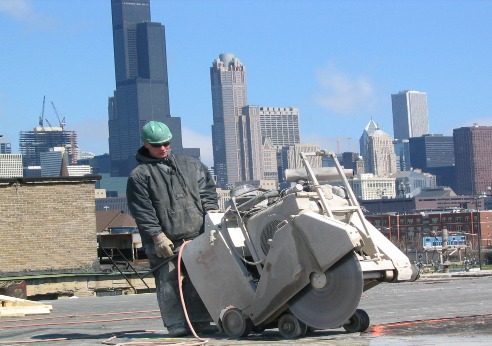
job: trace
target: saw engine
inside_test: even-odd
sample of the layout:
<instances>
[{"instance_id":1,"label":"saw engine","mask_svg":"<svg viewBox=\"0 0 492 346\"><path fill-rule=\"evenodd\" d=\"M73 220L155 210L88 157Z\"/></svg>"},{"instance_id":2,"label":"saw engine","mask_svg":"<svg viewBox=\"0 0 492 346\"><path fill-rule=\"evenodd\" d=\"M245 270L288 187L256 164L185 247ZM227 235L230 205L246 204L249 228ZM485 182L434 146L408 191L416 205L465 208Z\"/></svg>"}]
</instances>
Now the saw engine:
<instances>
[{"instance_id":1,"label":"saw engine","mask_svg":"<svg viewBox=\"0 0 492 346\"><path fill-rule=\"evenodd\" d=\"M247 184L231 190L231 204L225 213L211 213L205 217L205 232L184 246L182 257L189 276L214 321L223 332L232 338L246 337L251 331L259 332L276 327L284 338L291 339L302 337L308 330L342 328L349 332L364 332L370 324L368 314L358 307L363 292L383 282L414 281L419 274L406 255L366 220L348 181L354 172L341 167L334 153L320 151L311 153L301 153L302 169L289 169L285 171L285 179L293 184L290 188L282 191L257 189ZM336 167L312 168L308 160L308 156L331 156ZM338 185L329 185L330 180Z\"/></svg>"}]
</instances>

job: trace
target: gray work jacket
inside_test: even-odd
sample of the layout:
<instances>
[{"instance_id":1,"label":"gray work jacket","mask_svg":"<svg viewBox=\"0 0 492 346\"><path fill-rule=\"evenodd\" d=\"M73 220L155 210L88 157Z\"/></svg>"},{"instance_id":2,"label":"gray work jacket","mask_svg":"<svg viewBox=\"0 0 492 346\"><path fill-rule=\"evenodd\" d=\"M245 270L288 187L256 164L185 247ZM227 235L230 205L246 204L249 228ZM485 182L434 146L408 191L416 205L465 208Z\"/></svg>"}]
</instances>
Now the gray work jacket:
<instances>
[{"instance_id":1,"label":"gray work jacket","mask_svg":"<svg viewBox=\"0 0 492 346\"><path fill-rule=\"evenodd\" d=\"M144 247L153 244L152 237L162 232L173 242L194 238L203 232L203 226L204 216L208 210L218 210L216 186L206 166L198 160L188 156L171 154L165 159L157 159L150 156L146 147L141 147L138 152L136 158L139 164L130 174L127 184L127 198L130 211L137 224Z\"/></svg>"}]
</instances>

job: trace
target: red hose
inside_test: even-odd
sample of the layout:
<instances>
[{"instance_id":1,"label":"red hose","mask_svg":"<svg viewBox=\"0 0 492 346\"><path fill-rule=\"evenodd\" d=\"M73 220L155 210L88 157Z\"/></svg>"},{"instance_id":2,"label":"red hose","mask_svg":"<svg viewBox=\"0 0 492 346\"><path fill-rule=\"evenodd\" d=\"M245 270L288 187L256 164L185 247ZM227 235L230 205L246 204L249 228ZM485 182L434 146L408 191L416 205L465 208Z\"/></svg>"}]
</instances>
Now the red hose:
<instances>
[{"instance_id":1,"label":"red hose","mask_svg":"<svg viewBox=\"0 0 492 346\"><path fill-rule=\"evenodd\" d=\"M193 328L187 312L186 305L184 298L182 287L181 266L181 264L182 252L184 248L190 241L191 240L186 240L188 241L183 242L179 250L178 257L178 266L177 264L178 277L179 291L183 310L186 320L190 330L195 337L195 338L204 343L208 342L208 339L203 339L198 336Z\"/></svg>"}]
</instances>

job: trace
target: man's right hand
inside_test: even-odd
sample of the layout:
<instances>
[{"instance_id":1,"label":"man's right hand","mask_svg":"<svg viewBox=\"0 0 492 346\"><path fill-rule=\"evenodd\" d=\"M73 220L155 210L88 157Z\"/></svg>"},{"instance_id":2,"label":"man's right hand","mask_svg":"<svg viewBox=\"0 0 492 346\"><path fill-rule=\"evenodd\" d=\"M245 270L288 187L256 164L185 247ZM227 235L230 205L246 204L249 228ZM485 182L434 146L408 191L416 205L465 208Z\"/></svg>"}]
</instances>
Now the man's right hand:
<instances>
[{"instance_id":1,"label":"man's right hand","mask_svg":"<svg viewBox=\"0 0 492 346\"><path fill-rule=\"evenodd\" d=\"M162 257L167 258L172 256L173 254L174 245L173 245L172 241L165 236L164 233L161 233L156 236L153 237L153 242L154 240L156 254L158 257Z\"/></svg>"}]
</instances>

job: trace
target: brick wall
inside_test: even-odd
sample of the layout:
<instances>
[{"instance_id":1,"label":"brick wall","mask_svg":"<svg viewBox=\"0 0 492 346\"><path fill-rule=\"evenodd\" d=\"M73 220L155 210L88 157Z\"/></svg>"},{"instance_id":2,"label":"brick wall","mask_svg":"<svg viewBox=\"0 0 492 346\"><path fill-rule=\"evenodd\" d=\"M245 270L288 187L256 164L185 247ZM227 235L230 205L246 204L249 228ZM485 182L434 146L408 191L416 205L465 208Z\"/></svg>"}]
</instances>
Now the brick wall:
<instances>
[{"instance_id":1,"label":"brick wall","mask_svg":"<svg viewBox=\"0 0 492 346\"><path fill-rule=\"evenodd\" d=\"M90 270L97 259L97 248L95 206L95 182L99 177L48 178L26 178L14 180L0 179L0 276L6 276L10 273L24 273L82 271Z\"/></svg>"}]
</instances>

